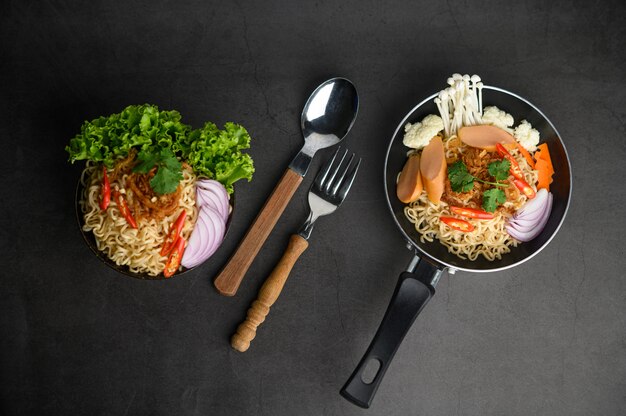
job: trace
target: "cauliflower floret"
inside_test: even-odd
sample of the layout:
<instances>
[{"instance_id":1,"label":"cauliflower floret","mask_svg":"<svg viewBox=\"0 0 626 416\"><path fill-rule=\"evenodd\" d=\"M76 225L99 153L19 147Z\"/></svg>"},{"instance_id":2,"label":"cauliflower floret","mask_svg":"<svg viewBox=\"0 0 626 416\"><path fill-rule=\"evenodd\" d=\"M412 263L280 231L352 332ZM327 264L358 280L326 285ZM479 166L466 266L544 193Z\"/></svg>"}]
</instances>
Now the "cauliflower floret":
<instances>
[{"instance_id":1,"label":"cauliflower floret","mask_svg":"<svg viewBox=\"0 0 626 416\"><path fill-rule=\"evenodd\" d=\"M431 139L444 129L443 120L439 116L430 114L426 116L422 121L414 124L408 123L405 126L405 134L403 140L403 144L408 147L416 149L424 148L429 143Z\"/></svg>"},{"instance_id":2,"label":"cauliflower floret","mask_svg":"<svg viewBox=\"0 0 626 416\"><path fill-rule=\"evenodd\" d=\"M540 139L540 135L538 131L532 127L532 125L526 120L522 120L518 126L514 130L513 134L522 147L531 152L535 151Z\"/></svg>"},{"instance_id":3,"label":"cauliflower floret","mask_svg":"<svg viewBox=\"0 0 626 416\"><path fill-rule=\"evenodd\" d=\"M511 133L512 131L510 127L512 127L514 123L513 116L498 108L494 106L485 107L482 117L482 123L496 126Z\"/></svg>"}]
</instances>

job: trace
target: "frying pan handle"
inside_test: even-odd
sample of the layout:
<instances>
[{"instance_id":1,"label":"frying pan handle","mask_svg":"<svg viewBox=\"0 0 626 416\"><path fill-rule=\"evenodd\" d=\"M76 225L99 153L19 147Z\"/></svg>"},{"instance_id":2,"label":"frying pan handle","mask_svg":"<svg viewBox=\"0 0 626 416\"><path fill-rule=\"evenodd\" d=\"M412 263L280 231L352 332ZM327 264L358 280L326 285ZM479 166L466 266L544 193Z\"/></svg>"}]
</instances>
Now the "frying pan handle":
<instances>
[{"instance_id":1,"label":"frying pan handle","mask_svg":"<svg viewBox=\"0 0 626 416\"><path fill-rule=\"evenodd\" d=\"M430 282L440 271L437 267L425 260L420 260L414 272L402 272L386 312L378 330L364 356L340 392L346 399L359 406L365 408L369 407L386 371L403 339L418 315L433 295L435 291ZM378 364L379 368L371 380L363 380L364 372L368 366Z\"/></svg>"}]
</instances>

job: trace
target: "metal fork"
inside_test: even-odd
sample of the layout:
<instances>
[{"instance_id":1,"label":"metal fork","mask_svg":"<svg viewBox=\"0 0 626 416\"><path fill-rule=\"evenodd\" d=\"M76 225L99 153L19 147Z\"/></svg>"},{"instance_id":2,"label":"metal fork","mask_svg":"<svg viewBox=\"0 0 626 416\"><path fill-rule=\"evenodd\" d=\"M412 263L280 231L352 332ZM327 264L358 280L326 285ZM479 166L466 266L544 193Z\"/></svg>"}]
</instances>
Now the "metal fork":
<instances>
[{"instance_id":1,"label":"metal fork","mask_svg":"<svg viewBox=\"0 0 626 416\"><path fill-rule=\"evenodd\" d=\"M291 236L287 249L280 260L262 286L256 299L248 310L246 319L238 327L236 332L231 339L231 346L235 349L242 352L246 351L255 337L258 326L264 321L272 305L276 302L295 263L308 246L308 241L316 220L320 217L334 212L344 201L353 183L361 163L361 158L354 164L355 156L353 152L350 156L348 162L344 163L348 153L347 148L336 165L335 162L340 151L339 147L332 157L320 170L311 186L308 196L310 211L308 218L296 234Z\"/></svg>"}]
</instances>

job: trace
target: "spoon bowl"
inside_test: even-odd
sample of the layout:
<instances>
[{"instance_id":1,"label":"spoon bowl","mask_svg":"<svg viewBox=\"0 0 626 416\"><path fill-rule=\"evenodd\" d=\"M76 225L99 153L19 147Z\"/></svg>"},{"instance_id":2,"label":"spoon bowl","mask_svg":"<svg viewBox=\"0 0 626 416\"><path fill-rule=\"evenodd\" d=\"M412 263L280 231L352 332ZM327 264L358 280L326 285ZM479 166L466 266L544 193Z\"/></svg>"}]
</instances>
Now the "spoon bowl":
<instances>
[{"instance_id":1,"label":"spoon bowl","mask_svg":"<svg viewBox=\"0 0 626 416\"><path fill-rule=\"evenodd\" d=\"M349 132L356 119L359 103L357 91L353 83L345 78L338 77L329 79L318 86L312 93L304 106L301 117L301 128L305 143L300 151L289 165L289 169L304 177L316 151L339 143Z\"/></svg>"},{"instance_id":2,"label":"spoon bowl","mask_svg":"<svg viewBox=\"0 0 626 416\"><path fill-rule=\"evenodd\" d=\"M318 149L334 145L344 138L355 122L358 111L358 97L356 89L352 82L344 78L333 78L326 81L316 88L307 101L303 109L301 119L301 128L306 144L310 143Z\"/></svg>"}]
</instances>

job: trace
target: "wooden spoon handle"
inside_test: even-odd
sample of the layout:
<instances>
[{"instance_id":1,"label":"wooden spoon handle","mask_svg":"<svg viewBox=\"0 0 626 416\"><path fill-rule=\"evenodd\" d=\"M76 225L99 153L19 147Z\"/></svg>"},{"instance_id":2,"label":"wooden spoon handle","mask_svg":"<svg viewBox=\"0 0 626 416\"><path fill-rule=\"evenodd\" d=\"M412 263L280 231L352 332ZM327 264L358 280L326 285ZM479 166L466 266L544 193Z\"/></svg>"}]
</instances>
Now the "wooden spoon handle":
<instances>
[{"instance_id":1,"label":"wooden spoon handle","mask_svg":"<svg viewBox=\"0 0 626 416\"><path fill-rule=\"evenodd\" d=\"M245 352L249 347L251 342L255 337L258 326L263 323L272 305L276 302L295 263L308 246L308 241L299 235L292 235L290 239L288 247L280 260L261 288L256 299L248 310L246 320L238 326L237 331L231 338L231 345L236 351Z\"/></svg>"},{"instance_id":2,"label":"wooden spoon handle","mask_svg":"<svg viewBox=\"0 0 626 416\"><path fill-rule=\"evenodd\" d=\"M220 294L227 296L234 296L245 274L250 266L298 187L304 178L292 170L287 169L251 226L231 258L214 281L215 286Z\"/></svg>"}]
</instances>

